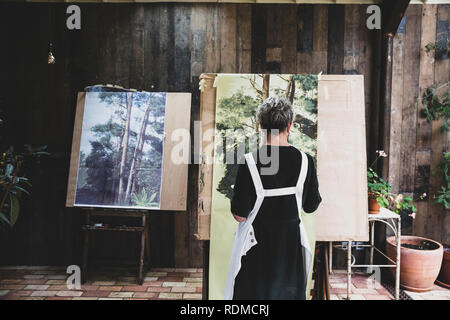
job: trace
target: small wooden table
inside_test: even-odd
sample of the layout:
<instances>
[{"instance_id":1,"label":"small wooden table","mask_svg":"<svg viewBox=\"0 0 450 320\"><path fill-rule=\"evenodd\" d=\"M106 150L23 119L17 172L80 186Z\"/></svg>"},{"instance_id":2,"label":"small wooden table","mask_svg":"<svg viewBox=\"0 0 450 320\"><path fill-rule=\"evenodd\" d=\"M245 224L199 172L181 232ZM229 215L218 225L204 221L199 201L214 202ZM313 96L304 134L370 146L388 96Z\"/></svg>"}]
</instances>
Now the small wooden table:
<instances>
[{"instance_id":1,"label":"small wooden table","mask_svg":"<svg viewBox=\"0 0 450 320\"><path fill-rule=\"evenodd\" d=\"M99 211L86 211L86 224L81 226L84 233L83 263L82 274L82 282L84 283L88 277L88 262L89 258L90 236L91 232L98 231L134 232L138 233L141 238L140 244L141 244L137 279L139 284L142 284L144 278L146 263L149 259L149 248L148 225L148 212L125 211L121 212ZM91 216L110 217L114 216L127 217L141 218L141 226L96 226L91 223Z\"/></svg>"},{"instance_id":2,"label":"small wooden table","mask_svg":"<svg viewBox=\"0 0 450 320\"><path fill-rule=\"evenodd\" d=\"M351 254L352 248L352 241L348 241L346 246L342 245L333 245L332 241L329 244L329 271L332 272L332 251L333 247L342 248L347 250L347 299L350 299L351 287L351 269L364 267L368 268L368 273L372 273L374 268L396 268L395 277L395 289L394 298L398 301L400 290L400 260L401 238L401 216L385 208L381 208L379 214L368 214L368 219L370 227L370 244L354 244L355 247L366 247L370 249L369 264L355 264L356 260ZM385 224L392 229L396 238L397 250L396 261L393 260L383 253L380 249L375 246L374 235L374 230L375 222L380 222ZM373 263L374 251L376 251L384 257L389 263L375 265Z\"/></svg>"}]
</instances>

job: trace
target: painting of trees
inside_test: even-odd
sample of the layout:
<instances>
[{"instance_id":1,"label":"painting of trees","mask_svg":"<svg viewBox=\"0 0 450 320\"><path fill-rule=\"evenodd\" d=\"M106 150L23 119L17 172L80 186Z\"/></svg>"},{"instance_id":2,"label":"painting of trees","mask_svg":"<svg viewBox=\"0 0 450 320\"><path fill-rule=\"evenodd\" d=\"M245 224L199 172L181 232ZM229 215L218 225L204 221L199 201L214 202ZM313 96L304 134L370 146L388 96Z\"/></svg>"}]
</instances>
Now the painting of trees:
<instances>
[{"instance_id":1,"label":"painting of trees","mask_svg":"<svg viewBox=\"0 0 450 320\"><path fill-rule=\"evenodd\" d=\"M292 103L294 110L293 126L289 138L289 142L299 149L308 153L315 159L316 153L317 123L317 75L279 75L259 74L237 75L226 74L216 76L217 91L216 124L216 141L222 141L215 153L222 156L221 162L224 167L224 176L218 181L217 190L231 200L233 193L232 187L234 183L238 165L237 160L233 163L227 163L224 156L225 152L236 154L239 145L244 145L246 152L250 151L249 137L259 140L259 131L256 115L257 107L267 98L273 96L282 96L288 99ZM225 138L235 142L231 144L225 142Z\"/></svg>"},{"instance_id":2,"label":"painting of trees","mask_svg":"<svg viewBox=\"0 0 450 320\"><path fill-rule=\"evenodd\" d=\"M87 92L83 120L80 148L80 153L75 202L75 206L94 206L138 208L159 208L162 170L162 160L166 93L130 92L99 92Z\"/></svg>"}]
</instances>

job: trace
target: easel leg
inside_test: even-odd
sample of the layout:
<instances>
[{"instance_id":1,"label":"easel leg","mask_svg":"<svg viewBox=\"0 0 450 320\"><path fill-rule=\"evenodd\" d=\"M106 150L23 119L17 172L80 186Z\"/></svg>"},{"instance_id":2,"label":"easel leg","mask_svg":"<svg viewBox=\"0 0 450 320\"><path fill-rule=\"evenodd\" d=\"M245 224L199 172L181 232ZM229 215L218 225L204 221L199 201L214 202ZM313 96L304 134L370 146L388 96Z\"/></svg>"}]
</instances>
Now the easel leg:
<instances>
[{"instance_id":1,"label":"easel leg","mask_svg":"<svg viewBox=\"0 0 450 320\"><path fill-rule=\"evenodd\" d=\"M84 283L87 281L88 275L88 260L89 252L88 254L89 248L89 232L88 230L84 230L84 240L83 259L82 279L82 283Z\"/></svg>"},{"instance_id":2,"label":"easel leg","mask_svg":"<svg viewBox=\"0 0 450 320\"><path fill-rule=\"evenodd\" d=\"M144 274L143 276L144 270L144 263L145 245L146 241L145 240L146 236L146 232L144 229L141 233L141 245L140 256L139 267L138 282L140 286L143 282ZM142 219L142 224L145 228L146 224L146 214L143 214Z\"/></svg>"},{"instance_id":3,"label":"easel leg","mask_svg":"<svg viewBox=\"0 0 450 320\"><path fill-rule=\"evenodd\" d=\"M395 294L395 299L399 301L399 297L400 275L400 268L401 248L401 221L399 217L398 221L397 240L397 254L396 265Z\"/></svg>"},{"instance_id":4,"label":"easel leg","mask_svg":"<svg viewBox=\"0 0 450 320\"><path fill-rule=\"evenodd\" d=\"M87 281L88 277L88 269L89 249L89 241L90 231L88 230L84 230L84 241L83 256L82 277L81 281L84 283ZM88 226L90 223L90 213L88 213L87 212L85 221Z\"/></svg>"},{"instance_id":5,"label":"easel leg","mask_svg":"<svg viewBox=\"0 0 450 320\"><path fill-rule=\"evenodd\" d=\"M323 300L330 300L330 289L329 276L330 270L327 270L326 268L332 264L328 262L328 255L329 257L328 249L324 243L323 249L324 251L323 255L324 259L324 265L325 271L324 269L323 275L322 286L323 284L324 293ZM332 242L330 242L331 246L329 247L332 247Z\"/></svg>"},{"instance_id":6,"label":"easel leg","mask_svg":"<svg viewBox=\"0 0 450 320\"><path fill-rule=\"evenodd\" d=\"M331 240L329 243L328 258L329 258L329 274L332 274L333 273L332 268L332 259L333 247L333 243Z\"/></svg>"},{"instance_id":7,"label":"easel leg","mask_svg":"<svg viewBox=\"0 0 450 320\"><path fill-rule=\"evenodd\" d=\"M208 241L203 241L203 269L202 290L202 299L204 300L208 300L209 294L209 289L208 291L209 285L209 256L210 242Z\"/></svg>"},{"instance_id":8,"label":"easel leg","mask_svg":"<svg viewBox=\"0 0 450 320\"><path fill-rule=\"evenodd\" d=\"M370 231L371 235L369 236L371 237L370 240L370 260L369 264L372 265L373 265L374 249L374 227L375 221L370 221ZM371 273L373 272L373 268L371 267L369 267L368 272Z\"/></svg>"},{"instance_id":9,"label":"easel leg","mask_svg":"<svg viewBox=\"0 0 450 320\"><path fill-rule=\"evenodd\" d=\"M149 233L149 228L148 224L149 218L147 214L145 229L145 246L146 258L147 268L149 267L150 257L150 250Z\"/></svg>"},{"instance_id":10,"label":"easel leg","mask_svg":"<svg viewBox=\"0 0 450 320\"><path fill-rule=\"evenodd\" d=\"M351 250L352 242L350 241L348 242L347 255L347 300L350 300L351 286Z\"/></svg>"}]
</instances>

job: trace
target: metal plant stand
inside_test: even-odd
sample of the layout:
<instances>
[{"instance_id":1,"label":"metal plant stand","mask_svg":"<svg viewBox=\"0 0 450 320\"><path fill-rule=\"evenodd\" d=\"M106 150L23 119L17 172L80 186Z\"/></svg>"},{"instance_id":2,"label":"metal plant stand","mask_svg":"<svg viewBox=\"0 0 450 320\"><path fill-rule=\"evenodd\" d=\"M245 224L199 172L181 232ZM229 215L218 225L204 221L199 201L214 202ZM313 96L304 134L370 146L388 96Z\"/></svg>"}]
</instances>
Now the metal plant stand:
<instances>
[{"instance_id":1,"label":"metal plant stand","mask_svg":"<svg viewBox=\"0 0 450 320\"><path fill-rule=\"evenodd\" d=\"M379 214L368 214L368 218L370 231L370 244L358 244L353 246L362 247L366 247L370 249L369 265L359 264L355 264L356 260L351 251L352 245L352 241L347 241L347 299L350 299L351 289L351 269L354 268L368 267L368 273L372 273L374 267L381 268L385 267L392 268L396 268L395 277L395 299L399 300L400 284L400 266L401 220L400 215L393 212L385 208L381 208ZM375 246L374 241L374 230L375 222L380 222L385 224L392 229L396 238L397 250L396 262L391 259ZM374 265L373 260L374 252L375 250L387 259L391 264ZM342 245L334 245L331 241L329 244L329 266L330 274L332 271L332 253L333 247L338 248L345 247Z\"/></svg>"}]
</instances>

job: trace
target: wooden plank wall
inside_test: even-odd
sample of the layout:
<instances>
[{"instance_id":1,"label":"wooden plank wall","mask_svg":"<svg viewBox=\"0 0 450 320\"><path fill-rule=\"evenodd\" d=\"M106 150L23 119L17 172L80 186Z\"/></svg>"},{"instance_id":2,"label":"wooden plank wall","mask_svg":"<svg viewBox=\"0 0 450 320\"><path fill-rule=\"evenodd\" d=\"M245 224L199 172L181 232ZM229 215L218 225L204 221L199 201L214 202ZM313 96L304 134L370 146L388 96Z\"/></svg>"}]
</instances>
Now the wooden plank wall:
<instances>
[{"instance_id":1,"label":"wooden plank wall","mask_svg":"<svg viewBox=\"0 0 450 320\"><path fill-rule=\"evenodd\" d=\"M191 124L199 118L198 76L204 72L227 72L340 73L365 74L367 136L368 154L373 154L377 144L376 128L377 120L377 76L375 60L379 33L365 29L366 6L354 5L308 5L190 4L160 3L156 4L80 4L82 15L82 31L70 31L65 28L66 4L0 4L0 35L3 45L0 55L0 108L4 110L8 128L8 136L17 144L48 145L52 156L30 169L34 187L32 197L24 201L22 213L18 223L12 232L1 233L4 238L0 242L0 264L72 264L80 261L81 245L80 230L81 218L79 209L67 209L64 205L77 91L81 91L87 85L111 83L146 91L188 91L193 93ZM188 180L188 211L183 213L153 212L150 220L151 266L202 266L202 246L193 236L196 225L198 165L191 165ZM107 258L128 259L137 257L137 240L131 237L122 241L113 235L99 235L96 239L97 255ZM46 64L49 40L53 42L56 64L51 66Z\"/></svg>"},{"instance_id":2,"label":"wooden plank wall","mask_svg":"<svg viewBox=\"0 0 450 320\"><path fill-rule=\"evenodd\" d=\"M425 46L429 43L438 43L445 46L450 36L449 22L450 12L450 4L434 5L410 5L394 39L393 76L391 125L389 167L389 180L393 187L393 191L412 195L416 198L426 192L428 197L422 201L416 201L418 212L411 231L415 235L424 236L440 241L449 241L450 219L442 206L435 203L433 196L442 183L439 174L432 173L442 159L442 152L449 149L449 137L440 133L440 122L429 123L423 115L422 110L421 98L426 88L435 83L442 84L449 81L450 72L449 65L450 57L441 50L436 54L434 52L426 53Z\"/></svg>"}]
</instances>

